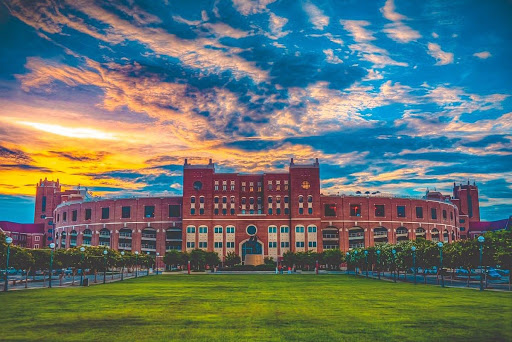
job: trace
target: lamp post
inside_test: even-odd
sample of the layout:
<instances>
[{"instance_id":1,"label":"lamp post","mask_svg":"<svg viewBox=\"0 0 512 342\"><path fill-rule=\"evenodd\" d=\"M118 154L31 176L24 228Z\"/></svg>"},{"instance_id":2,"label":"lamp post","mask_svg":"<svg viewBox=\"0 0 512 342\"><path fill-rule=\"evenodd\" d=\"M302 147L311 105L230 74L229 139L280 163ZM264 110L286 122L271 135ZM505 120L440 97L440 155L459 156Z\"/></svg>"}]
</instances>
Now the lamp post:
<instances>
[{"instance_id":1,"label":"lamp post","mask_svg":"<svg viewBox=\"0 0 512 342\"><path fill-rule=\"evenodd\" d=\"M393 261L393 279L396 284L396 250L394 249L392 249Z\"/></svg>"},{"instance_id":2,"label":"lamp post","mask_svg":"<svg viewBox=\"0 0 512 342\"><path fill-rule=\"evenodd\" d=\"M124 260L123 258L125 254L125 251L121 251L121 262L122 266L121 275L121 281L125 280L124 279Z\"/></svg>"},{"instance_id":3,"label":"lamp post","mask_svg":"<svg viewBox=\"0 0 512 342\"><path fill-rule=\"evenodd\" d=\"M135 251L136 259L136 274L135 278L139 277L138 276L138 256L139 252L137 251Z\"/></svg>"},{"instance_id":4,"label":"lamp post","mask_svg":"<svg viewBox=\"0 0 512 342\"><path fill-rule=\"evenodd\" d=\"M53 262L53 257L54 253L55 243L50 243L49 248L50 246L51 252L50 261L49 284L49 288L52 288L52 284Z\"/></svg>"},{"instance_id":5,"label":"lamp post","mask_svg":"<svg viewBox=\"0 0 512 342\"><path fill-rule=\"evenodd\" d=\"M84 257L85 247L82 246L80 249L81 253L81 269L80 286L84 285L83 284L83 274L84 272L83 267Z\"/></svg>"},{"instance_id":6,"label":"lamp post","mask_svg":"<svg viewBox=\"0 0 512 342\"><path fill-rule=\"evenodd\" d=\"M349 274L349 265L350 253L348 252L346 252L346 256L347 268L347 274Z\"/></svg>"},{"instance_id":7,"label":"lamp post","mask_svg":"<svg viewBox=\"0 0 512 342\"><path fill-rule=\"evenodd\" d=\"M364 252L365 256L365 260L366 272L366 276L368 279L368 252L366 249Z\"/></svg>"},{"instance_id":8,"label":"lamp post","mask_svg":"<svg viewBox=\"0 0 512 342\"><path fill-rule=\"evenodd\" d=\"M147 272L147 276L149 276L149 259L148 259ZM148 258L149 258L150 254L149 250L147 253Z\"/></svg>"},{"instance_id":9,"label":"lamp post","mask_svg":"<svg viewBox=\"0 0 512 342\"><path fill-rule=\"evenodd\" d=\"M380 259L381 251L379 250L376 251L377 255L377 260L378 274L378 278L380 281Z\"/></svg>"},{"instance_id":10,"label":"lamp post","mask_svg":"<svg viewBox=\"0 0 512 342\"><path fill-rule=\"evenodd\" d=\"M442 252L443 248L443 244L442 242L438 242L437 246L438 246L440 253L440 267L439 272L441 276L441 286L444 287L444 279L442 270L443 266L443 254Z\"/></svg>"},{"instance_id":11,"label":"lamp post","mask_svg":"<svg viewBox=\"0 0 512 342\"><path fill-rule=\"evenodd\" d=\"M159 253L158 251L156 254L155 261L156 276L157 274L158 276L158 258L160 254Z\"/></svg>"},{"instance_id":12,"label":"lamp post","mask_svg":"<svg viewBox=\"0 0 512 342\"><path fill-rule=\"evenodd\" d=\"M105 249L103 252L104 258L104 269L103 276L104 274L103 280L103 284L107 283L106 282L106 273L107 263L107 259L106 257L108 253L109 252Z\"/></svg>"},{"instance_id":13,"label":"lamp post","mask_svg":"<svg viewBox=\"0 0 512 342\"><path fill-rule=\"evenodd\" d=\"M11 243L12 245L13 239L10 237L6 237L5 241L7 244L6 266L5 273L5 282L4 291L7 292L8 290L8 272L9 266L10 248Z\"/></svg>"},{"instance_id":14,"label":"lamp post","mask_svg":"<svg viewBox=\"0 0 512 342\"><path fill-rule=\"evenodd\" d=\"M358 275L357 264L357 256L358 252L356 249L354 252L355 269L355 273L356 277Z\"/></svg>"},{"instance_id":15,"label":"lamp post","mask_svg":"<svg viewBox=\"0 0 512 342\"><path fill-rule=\"evenodd\" d=\"M478 240L480 246L479 247L479 256L480 274L480 291L484 291L483 282L483 244L485 240L486 239L482 236L479 236L477 240Z\"/></svg>"},{"instance_id":16,"label":"lamp post","mask_svg":"<svg viewBox=\"0 0 512 342\"><path fill-rule=\"evenodd\" d=\"M416 275L417 275L416 264L416 248L417 247L413 246L411 248L413 259L413 263L414 279L414 283L416 286L417 282Z\"/></svg>"}]
</instances>

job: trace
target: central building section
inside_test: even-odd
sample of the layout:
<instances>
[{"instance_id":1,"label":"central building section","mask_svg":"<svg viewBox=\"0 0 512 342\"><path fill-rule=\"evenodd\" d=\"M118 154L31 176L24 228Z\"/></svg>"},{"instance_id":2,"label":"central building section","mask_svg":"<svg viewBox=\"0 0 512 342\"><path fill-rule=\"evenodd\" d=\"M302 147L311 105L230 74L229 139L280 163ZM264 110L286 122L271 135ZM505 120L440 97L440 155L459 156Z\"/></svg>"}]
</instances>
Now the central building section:
<instances>
[{"instance_id":1,"label":"central building section","mask_svg":"<svg viewBox=\"0 0 512 342\"><path fill-rule=\"evenodd\" d=\"M257 264L263 262L264 257L270 257L277 261L286 251L317 251L320 231L321 214L319 164L317 159L313 164L305 165L295 164L292 159L287 173L240 174L236 173L215 173L215 166L211 161L206 165L192 165L185 160L183 175L183 225L186 230L185 238L183 242L183 250L191 251L196 248L216 252L222 257L231 252L238 254L246 264Z\"/></svg>"}]
</instances>

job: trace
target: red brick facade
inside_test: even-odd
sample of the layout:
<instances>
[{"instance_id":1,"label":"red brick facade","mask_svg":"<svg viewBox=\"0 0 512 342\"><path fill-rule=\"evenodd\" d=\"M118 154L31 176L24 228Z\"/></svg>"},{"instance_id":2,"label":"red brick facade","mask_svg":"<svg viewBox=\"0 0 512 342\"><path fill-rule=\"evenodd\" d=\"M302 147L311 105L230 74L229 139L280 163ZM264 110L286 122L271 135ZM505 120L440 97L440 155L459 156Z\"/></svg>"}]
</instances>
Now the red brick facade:
<instances>
[{"instance_id":1,"label":"red brick facade","mask_svg":"<svg viewBox=\"0 0 512 342\"><path fill-rule=\"evenodd\" d=\"M57 206L53 214L56 226L56 244L62 248L83 245L106 245L118 249L164 254L168 249L189 250L196 248L217 252L222 257L231 251L241 256L257 253L277 259L287 251L322 251L328 248L339 248L344 251L354 247L372 246L379 243L395 243L420 237L449 242L460 238L459 223L459 210L448 197L437 193L430 193L426 199L414 199L367 196L321 196L318 160L308 165L298 165L291 160L288 172L256 174L216 173L213 162L206 165L190 165L186 160L183 171L183 197L166 197L96 200L69 200ZM45 187L38 191L46 192ZM36 200L36 219L38 214Z\"/></svg>"}]
</instances>

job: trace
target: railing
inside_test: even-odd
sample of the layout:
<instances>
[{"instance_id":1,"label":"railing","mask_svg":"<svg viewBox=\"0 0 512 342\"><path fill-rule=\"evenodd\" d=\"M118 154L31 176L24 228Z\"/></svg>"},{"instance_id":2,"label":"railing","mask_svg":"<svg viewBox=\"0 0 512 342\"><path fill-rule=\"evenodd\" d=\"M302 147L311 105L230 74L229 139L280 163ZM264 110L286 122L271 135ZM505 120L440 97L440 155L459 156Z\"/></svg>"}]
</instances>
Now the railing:
<instances>
[{"instance_id":1,"label":"railing","mask_svg":"<svg viewBox=\"0 0 512 342\"><path fill-rule=\"evenodd\" d=\"M407 236L408 234L408 232L406 231L397 231L396 235L399 236Z\"/></svg>"},{"instance_id":2,"label":"railing","mask_svg":"<svg viewBox=\"0 0 512 342\"><path fill-rule=\"evenodd\" d=\"M170 245L166 246L166 248L167 252L169 250L176 250L181 251L181 246L177 246Z\"/></svg>"},{"instance_id":3,"label":"railing","mask_svg":"<svg viewBox=\"0 0 512 342\"><path fill-rule=\"evenodd\" d=\"M99 236L102 237L110 237L110 233L104 233L100 232Z\"/></svg>"},{"instance_id":4,"label":"railing","mask_svg":"<svg viewBox=\"0 0 512 342\"><path fill-rule=\"evenodd\" d=\"M92 245L91 244L91 241L89 240L83 240L82 244L88 246Z\"/></svg>"},{"instance_id":5,"label":"railing","mask_svg":"<svg viewBox=\"0 0 512 342\"><path fill-rule=\"evenodd\" d=\"M119 248L131 248L132 246L132 244L130 243L120 243L118 244Z\"/></svg>"},{"instance_id":6,"label":"railing","mask_svg":"<svg viewBox=\"0 0 512 342\"><path fill-rule=\"evenodd\" d=\"M349 233L349 238L352 237L364 237L364 233L363 232L359 232L357 233Z\"/></svg>"},{"instance_id":7,"label":"railing","mask_svg":"<svg viewBox=\"0 0 512 342\"><path fill-rule=\"evenodd\" d=\"M132 234L130 233L119 233L119 237L126 238L130 238L130 239L132 238Z\"/></svg>"},{"instance_id":8,"label":"railing","mask_svg":"<svg viewBox=\"0 0 512 342\"><path fill-rule=\"evenodd\" d=\"M92 237L92 234L90 234L84 233L83 236L86 237Z\"/></svg>"},{"instance_id":9,"label":"railing","mask_svg":"<svg viewBox=\"0 0 512 342\"><path fill-rule=\"evenodd\" d=\"M375 233L374 231L374 236L382 236L387 237L388 233L389 232L383 231L376 231Z\"/></svg>"},{"instance_id":10,"label":"railing","mask_svg":"<svg viewBox=\"0 0 512 342\"><path fill-rule=\"evenodd\" d=\"M99 246L106 246L110 247L110 242L108 242L100 241L99 244Z\"/></svg>"},{"instance_id":11,"label":"railing","mask_svg":"<svg viewBox=\"0 0 512 342\"><path fill-rule=\"evenodd\" d=\"M147 249L156 250L156 245L142 244L141 247L143 249Z\"/></svg>"},{"instance_id":12,"label":"railing","mask_svg":"<svg viewBox=\"0 0 512 342\"><path fill-rule=\"evenodd\" d=\"M349 244L349 249L358 248L363 248L365 247L364 243L357 243L355 244Z\"/></svg>"},{"instance_id":13,"label":"railing","mask_svg":"<svg viewBox=\"0 0 512 342\"><path fill-rule=\"evenodd\" d=\"M323 239L339 239L339 235L337 234L323 234Z\"/></svg>"},{"instance_id":14,"label":"railing","mask_svg":"<svg viewBox=\"0 0 512 342\"><path fill-rule=\"evenodd\" d=\"M142 237L143 238L156 238L156 234L144 234L143 232Z\"/></svg>"}]
</instances>

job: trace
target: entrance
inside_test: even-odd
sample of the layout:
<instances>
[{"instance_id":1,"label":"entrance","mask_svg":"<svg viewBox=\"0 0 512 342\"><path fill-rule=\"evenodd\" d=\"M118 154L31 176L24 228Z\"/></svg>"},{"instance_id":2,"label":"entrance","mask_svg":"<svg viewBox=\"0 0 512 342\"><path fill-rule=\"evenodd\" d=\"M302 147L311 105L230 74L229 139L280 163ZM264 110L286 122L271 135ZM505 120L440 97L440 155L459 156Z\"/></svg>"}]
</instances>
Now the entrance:
<instances>
[{"instance_id":1,"label":"entrance","mask_svg":"<svg viewBox=\"0 0 512 342\"><path fill-rule=\"evenodd\" d=\"M246 265L248 264L255 265L263 263L262 246L255 238L252 238L242 244L242 259Z\"/></svg>"}]
</instances>

